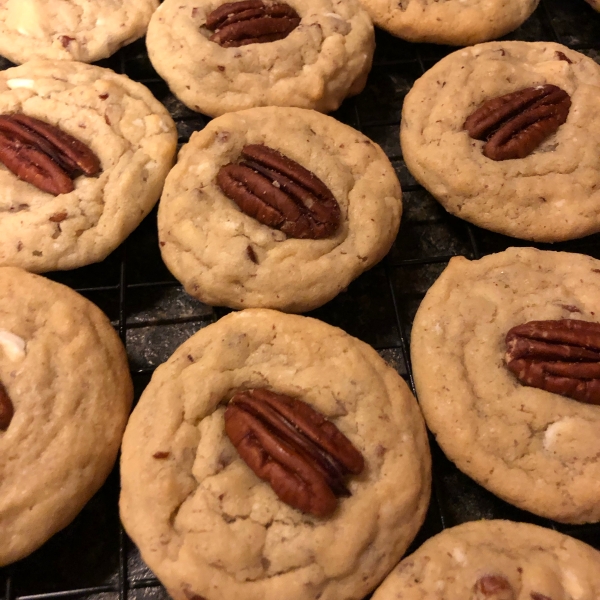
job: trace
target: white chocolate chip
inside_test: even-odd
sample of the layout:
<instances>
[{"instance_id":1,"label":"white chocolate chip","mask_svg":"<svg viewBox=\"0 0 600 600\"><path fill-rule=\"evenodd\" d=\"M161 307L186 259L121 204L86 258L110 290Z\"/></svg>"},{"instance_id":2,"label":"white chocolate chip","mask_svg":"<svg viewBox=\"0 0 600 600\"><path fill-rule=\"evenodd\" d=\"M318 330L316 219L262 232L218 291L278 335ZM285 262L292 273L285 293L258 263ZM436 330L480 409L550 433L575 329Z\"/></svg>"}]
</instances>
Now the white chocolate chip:
<instances>
[{"instance_id":1,"label":"white chocolate chip","mask_svg":"<svg viewBox=\"0 0 600 600\"><path fill-rule=\"evenodd\" d=\"M459 547L455 547L452 551L451 554L453 559L458 563L462 565L466 564L466 555L463 549Z\"/></svg>"},{"instance_id":2,"label":"white chocolate chip","mask_svg":"<svg viewBox=\"0 0 600 600\"><path fill-rule=\"evenodd\" d=\"M563 460L581 460L594 457L600 453L600 439L597 435L597 428L590 422L578 417L565 417L549 425L544 433L543 446L546 451L559 457Z\"/></svg>"},{"instance_id":3,"label":"white chocolate chip","mask_svg":"<svg viewBox=\"0 0 600 600\"><path fill-rule=\"evenodd\" d=\"M7 330L0 329L0 346L7 357L12 361L22 360L26 354L25 347L26 349L26 342L20 337Z\"/></svg>"},{"instance_id":4,"label":"white chocolate chip","mask_svg":"<svg viewBox=\"0 0 600 600\"><path fill-rule=\"evenodd\" d=\"M34 85L34 81L30 79L17 78L7 80L7 85L10 89L14 89L23 88L33 89Z\"/></svg>"}]
</instances>

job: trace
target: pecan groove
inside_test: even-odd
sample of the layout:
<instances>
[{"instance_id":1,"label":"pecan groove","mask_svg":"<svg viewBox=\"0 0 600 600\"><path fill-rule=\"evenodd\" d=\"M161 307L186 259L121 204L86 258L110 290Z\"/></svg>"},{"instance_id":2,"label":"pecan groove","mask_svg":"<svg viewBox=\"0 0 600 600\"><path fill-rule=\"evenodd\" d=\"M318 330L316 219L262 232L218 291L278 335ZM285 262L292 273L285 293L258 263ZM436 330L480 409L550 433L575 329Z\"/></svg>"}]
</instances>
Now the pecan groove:
<instances>
[{"instance_id":1,"label":"pecan groove","mask_svg":"<svg viewBox=\"0 0 600 600\"><path fill-rule=\"evenodd\" d=\"M217 174L217 183L225 195L236 203L243 212L268 226L279 229L291 237L298 238L321 239L331 235L338 229L340 218L339 205L331 192L319 178L296 162L275 150L263 145L246 145L242 150L242 156L247 159L238 164L231 163L222 167Z\"/></svg>"},{"instance_id":2,"label":"pecan groove","mask_svg":"<svg viewBox=\"0 0 600 600\"><path fill-rule=\"evenodd\" d=\"M221 5L207 16L206 25L207 29L216 32L208 39L224 47L237 47L254 43L263 43L270 42L285 38L294 29L299 25L301 19L294 9L285 3L266 3L261 0L244 0L240 2L232 2Z\"/></svg>"},{"instance_id":3,"label":"pecan groove","mask_svg":"<svg viewBox=\"0 0 600 600\"><path fill-rule=\"evenodd\" d=\"M506 344L507 350L505 360L508 368L522 384L538 388L572 398L581 402L600 405L600 323L567 319L553 321L532 321L512 328L506 335Z\"/></svg>"},{"instance_id":4,"label":"pecan groove","mask_svg":"<svg viewBox=\"0 0 600 600\"><path fill-rule=\"evenodd\" d=\"M9 426L14 414L14 407L12 402L4 385L0 381L0 431L6 431Z\"/></svg>"},{"instance_id":5,"label":"pecan groove","mask_svg":"<svg viewBox=\"0 0 600 600\"><path fill-rule=\"evenodd\" d=\"M483 147L483 155L495 161L527 157L548 137L556 131L566 121L571 104L570 97L565 91L553 85L548 85L526 88L500 97L494 98L486 102L466 119L464 127L472 139L487 140Z\"/></svg>"},{"instance_id":6,"label":"pecan groove","mask_svg":"<svg viewBox=\"0 0 600 600\"><path fill-rule=\"evenodd\" d=\"M361 454L333 423L329 421L303 401L262 389L238 391L232 398L225 412L225 431L242 458L258 477L267 481L281 500L299 510L323 517L330 515L337 507L337 497L350 495L343 478L349 474L359 474L364 467L364 460Z\"/></svg>"}]
</instances>

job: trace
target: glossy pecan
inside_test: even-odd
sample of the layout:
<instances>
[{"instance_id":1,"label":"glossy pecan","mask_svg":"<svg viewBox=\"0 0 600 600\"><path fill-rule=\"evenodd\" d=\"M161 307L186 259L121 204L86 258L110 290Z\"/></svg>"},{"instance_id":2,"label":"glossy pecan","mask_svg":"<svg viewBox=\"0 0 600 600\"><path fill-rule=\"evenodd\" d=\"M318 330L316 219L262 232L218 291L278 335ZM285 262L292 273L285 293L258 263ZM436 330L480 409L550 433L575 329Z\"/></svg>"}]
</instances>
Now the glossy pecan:
<instances>
[{"instance_id":1,"label":"glossy pecan","mask_svg":"<svg viewBox=\"0 0 600 600\"><path fill-rule=\"evenodd\" d=\"M572 398L585 403L600 404L600 323L567 319L562 320L532 321L512 328L506 335L506 346L507 350L505 360L508 368L522 384L538 388Z\"/></svg>"},{"instance_id":2,"label":"glossy pecan","mask_svg":"<svg viewBox=\"0 0 600 600\"><path fill-rule=\"evenodd\" d=\"M514 600L516 596L515 592L510 583L503 575L493 574L487 574L478 579L474 587L474 600L484 600L492 598L494 600Z\"/></svg>"},{"instance_id":3,"label":"glossy pecan","mask_svg":"<svg viewBox=\"0 0 600 600\"><path fill-rule=\"evenodd\" d=\"M19 178L34 185L43 191L56 195L71 192L74 188L72 179L81 174L94 175L100 171L100 163L98 158L88 146L56 127L32 117L20 113L8 115L0 115L0 161Z\"/></svg>"},{"instance_id":4,"label":"glossy pecan","mask_svg":"<svg viewBox=\"0 0 600 600\"><path fill-rule=\"evenodd\" d=\"M359 474L364 467L364 460L361 454L336 426L303 401L262 388L236 392L225 411L225 431L242 458L258 477L267 481L282 501L302 511L321 517L329 516L337 507L337 497L350 495L343 478L349 474Z\"/></svg>"},{"instance_id":5,"label":"glossy pecan","mask_svg":"<svg viewBox=\"0 0 600 600\"><path fill-rule=\"evenodd\" d=\"M239 2L225 3L207 15L206 28L215 32L209 39L224 47L237 47L254 43L263 43L275 41L284 38L299 25L301 19L295 10L285 3L270 3L259 0L246 0Z\"/></svg>"},{"instance_id":6,"label":"glossy pecan","mask_svg":"<svg viewBox=\"0 0 600 600\"><path fill-rule=\"evenodd\" d=\"M7 430L13 417L14 413L14 407L12 402L4 385L0 381L0 431L4 431Z\"/></svg>"},{"instance_id":7,"label":"glossy pecan","mask_svg":"<svg viewBox=\"0 0 600 600\"><path fill-rule=\"evenodd\" d=\"M325 238L333 234L339 226L340 216L339 205L331 192L319 178L296 162L275 150L263 145L246 145L242 150L242 155L246 160L237 164L231 163L222 167L217 174L217 183L225 195L234 201L244 213L264 224L282 231L291 237L317 239Z\"/></svg>"},{"instance_id":8,"label":"glossy pecan","mask_svg":"<svg viewBox=\"0 0 600 600\"><path fill-rule=\"evenodd\" d=\"M526 157L538 147L542 141L555 132L566 121L571 104L569 93L553 85L544 85L522 89L516 92L492 99L486 102L466 119L464 127L472 139L487 140L483 147L483 155L496 161Z\"/></svg>"}]
</instances>

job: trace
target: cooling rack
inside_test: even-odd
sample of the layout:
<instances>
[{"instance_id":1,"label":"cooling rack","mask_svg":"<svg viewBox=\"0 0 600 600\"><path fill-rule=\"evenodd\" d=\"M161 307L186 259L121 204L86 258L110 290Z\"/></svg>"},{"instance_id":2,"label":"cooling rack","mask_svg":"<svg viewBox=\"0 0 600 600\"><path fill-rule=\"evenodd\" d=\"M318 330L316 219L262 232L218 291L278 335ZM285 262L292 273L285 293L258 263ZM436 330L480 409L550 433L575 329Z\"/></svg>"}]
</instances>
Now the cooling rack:
<instances>
[{"instance_id":1,"label":"cooling rack","mask_svg":"<svg viewBox=\"0 0 600 600\"><path fill-rule=\"evenodd\" d=\"M530 244L479 229L447 214L411 176L403 162L398 139L399 121L403 99L417 77L454 49L442 46L409 44L378 30L374 66L363 94L346 101L334 117L356 128L381 145L393 164L403 187L404 214L398 238L385 260L351 284L344 293L310 315L337 326L370 344L412 385L409 351L411 323L421 299L452 257L459 254L473 259L517 245L584 253L600 259L600 234L558 245ZM155 210L117 250L101 263L68 272L50 273L48 277L70 286L94 302L108 315L126 345L137 399L156 368L190 335L221 317L228 310L211 308L188 296L162 263L159 253ZM169 598L167 593L141 559L138 552L121 527L118 516L118 468L73 523L29 557L0 571L0 600L51 600L64 599L133 600ZM505 518L536 523L567 533L600 549L600 525L562 526L507 505L473 482L447 460L431 438L433 458L433 495L426 521L411 549L446 527L479 518ZM532 41L557 41L600 61L600 17L582 0L542 0L532 18L505 39ZM177 101L149 63L143 41L138 41L100 64L144 83L169 110L176 122L180 143L185 143L193 131L203 128L208 120ZM12 66L0 58L0 69Z\"/></svg>"}]
</instances>

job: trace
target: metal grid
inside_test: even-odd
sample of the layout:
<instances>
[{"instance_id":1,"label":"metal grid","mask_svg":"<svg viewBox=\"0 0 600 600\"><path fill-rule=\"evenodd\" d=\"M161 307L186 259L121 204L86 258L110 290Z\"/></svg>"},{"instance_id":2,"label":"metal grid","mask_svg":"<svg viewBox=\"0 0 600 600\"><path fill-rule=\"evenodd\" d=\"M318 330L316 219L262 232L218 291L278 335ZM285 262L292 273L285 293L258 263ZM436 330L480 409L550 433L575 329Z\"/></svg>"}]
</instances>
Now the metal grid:
<instances>
[{"instance_id":1,"label":"metal grid","mask_svg":"<svg viewBox=\"0 0 600 600\"><path fill-rule=\"evenodd\" d=\"M346 102L334 117L362 131L384 148L399 176L404 194L404 213L398 239L384 261L350 285L347 291L310 315L342 328L373 346L412 385L409 354L410 324L422 297L453 255L464 255L472 259L516 245L532 245L482 230L451 216L412 178L402 159L398 136L400 114L403 98L418 77L453 48L407 43L378 31L375 63L364 93ZM101 263L73 271L48 274L51 278L66 284L88 297L109 315L127 348L137 397L147 384L154 369L194 332L220 318L227 310L211 308L187 296L159 258L155 210L117 251ZM121 528L118 516L118 468L73 523L29 557L0 571L0 600L46 600L72 598L133 600L169 598L165 591L141 559L138 552ZM568 533L600 549L600 524L580 527L559 525L509 506L460 473L431 440L434 463L433 496L427 519L411 549L444 528L477 518L506 518L537 523ZM588 55L600 62L600 16L581 0L543 0L533 16L507 39L557 41ZM100 63L143 83L167 106L177 123L180 144L205 125L208 119L185 108L171 93L149 64L142 40ZM585 253L600 259L600 234L576 241L552 245L552 249ZM4 60L0 68L11 66Z\"/></svg>"}]
</instances>

